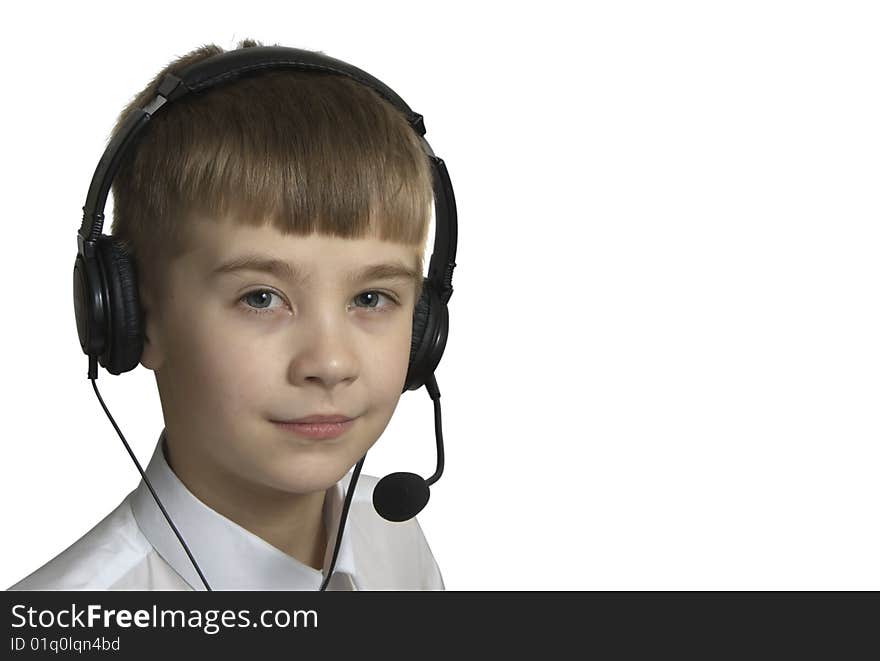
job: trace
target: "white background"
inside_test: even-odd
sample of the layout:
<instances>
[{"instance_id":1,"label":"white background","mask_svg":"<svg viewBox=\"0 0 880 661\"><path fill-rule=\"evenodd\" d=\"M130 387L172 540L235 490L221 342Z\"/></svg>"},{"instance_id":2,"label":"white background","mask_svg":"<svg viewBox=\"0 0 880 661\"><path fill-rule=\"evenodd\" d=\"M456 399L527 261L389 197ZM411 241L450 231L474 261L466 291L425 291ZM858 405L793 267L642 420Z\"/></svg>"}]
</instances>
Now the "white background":
<instances>
[{"instance_id":1,"label":"white background","mask_svg":"<svg viewBox=\"0 0 880 661\"><path fill-rule=\"evenodd\" d=\"M872 2L759 2L443 3L341 3L254 2L40 3L3 8L2 176L4 205L3 306L2 556L0 586L15 583L78 539L136 486L140 477L94 395L74 326L72 271L86 190L118 112L167 62L207 42L230 50L243 38L321 51L365 69L396 90L425 119L428 140L449 169L459 210L459 241L449 341L437 374L441 395L447 466L419 519L450 589L880 589L879 309L880 17ZM379 476L399 469L432 474L435 458L431 401L421 389L404 395L386 432L368 455L363 472ZM163 425L153 373L141 367L115 378L101 367L98 382L103 399L144 465Z\"/></svg>"}]
</instances>

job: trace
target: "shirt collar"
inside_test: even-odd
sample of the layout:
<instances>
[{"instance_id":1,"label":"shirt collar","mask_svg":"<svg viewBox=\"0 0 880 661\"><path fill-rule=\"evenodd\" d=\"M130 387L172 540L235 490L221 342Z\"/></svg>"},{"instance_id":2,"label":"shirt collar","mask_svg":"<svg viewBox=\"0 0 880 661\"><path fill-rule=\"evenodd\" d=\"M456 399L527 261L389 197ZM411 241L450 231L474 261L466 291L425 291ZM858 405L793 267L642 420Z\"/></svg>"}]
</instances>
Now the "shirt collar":
<instances>
[{"instance_id":1,"label":"shirt collar","mask_svg":"<svg viewBox=\"0 0 880 661\"><path fill-rule=\"evenodd\" d=\"M168 465L164 452L165 432L164 428L145 472L165 509L186 543L205 577L213 590L318 590L331 563L346 491L352 476L351 471L327 490L324 502L323 517L329 537L322 570L318 570L297 560L203 503L184 485ZM196 590L204 590L204 584L142 478L131 499L133 513L142 532L160 555ZM332 578L326 590L357 590L351 535L351 514L350 510Z\"/></svg>"}]
</instances>

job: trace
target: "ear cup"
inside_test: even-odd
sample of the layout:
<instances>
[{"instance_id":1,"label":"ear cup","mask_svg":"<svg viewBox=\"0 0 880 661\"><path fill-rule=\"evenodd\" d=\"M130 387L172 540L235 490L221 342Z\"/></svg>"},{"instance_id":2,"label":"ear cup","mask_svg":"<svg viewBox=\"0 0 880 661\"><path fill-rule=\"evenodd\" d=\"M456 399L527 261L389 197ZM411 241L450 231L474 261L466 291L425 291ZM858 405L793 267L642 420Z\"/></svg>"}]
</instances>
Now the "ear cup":
<instances>
[{"instance_id":1,"label":"ear cup","mask_svg":"<svg viewBox=\"0 0 880 661\"><path fill-rule=\"evenodd\" d=\"M421 295L414 309L409 365L403 392L420 388L434 371L442 356L445 347L448 330L448 310L444 302L439 299L429 279L424 278Z\"/></svg>"},{"instance_id":2,"label":"ear cup","mask_svg":"<svg viewBox=\"0 0 880 661\"><path fill-rule=\"evenodd\" d=\"M139 301L136 268L133 260L122 244L112 236L101 235L97 242L96 251L102 276L106 285L109 298L106 307L108 312L106 339L99 361L110 373L115 375L132 370L137 366L143 351L144 333L143 317Z\"/></svg>"},{"instance_id":3,"label":"ear cup","mask_svg":"<svg viewBox=\"0 0 880 661\"><path fill-rule=\"evenodd\" d=\"M83 353L89 356L96 356L102 352L104 344L105 318L103 302L105 297L102 293L103 287L103 281L96 258L87 258L78 253L76 257L73 273L73 293L77 332Z\"/></svg>"},{"instance_id":4,"label":"ear cup","mask_svg":"<svg viewBox=\"0 0 880 661\"><path fill-rule=\"evenodd\" d=\"M409 364L411 369L420 346L421 346L428 322L428 318L430 314L430 298L428 290L429 286L428 278L424 278L422 290L419 298L414 308L412 324L411 349L410 353Z\"/></svg>"}]
</instances>

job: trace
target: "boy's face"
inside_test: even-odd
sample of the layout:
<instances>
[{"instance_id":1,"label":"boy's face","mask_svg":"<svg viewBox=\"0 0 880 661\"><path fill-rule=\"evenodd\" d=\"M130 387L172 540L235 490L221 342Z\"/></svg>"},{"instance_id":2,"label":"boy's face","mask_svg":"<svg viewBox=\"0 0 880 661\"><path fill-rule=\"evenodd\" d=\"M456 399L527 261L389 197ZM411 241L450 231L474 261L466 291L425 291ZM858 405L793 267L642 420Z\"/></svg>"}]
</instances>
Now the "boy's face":
<instances>
[{"instance_id":1,"label":"boy's face","mask_svg":"<svg viewBox=\"0 0 880 661\"><path fill-rule=\"evenodd\" d=\"M197 219L192 226L193 249L170 265L161 301L155 301L141 288L146 320L146 340L141 363L156 374L169 442L202 473L194 478L209 481L211 475L248 485L298 493L323 491L340 478L377 440L389 422L402 393L409 356L416 282L402 277L348 281L346 275L374 264L398 263L416 269L417 248L375 239L344 239L314 234L308 237L286 236L271 226L253 227ZM356 419L347 431L333 439L313 440L296 435L273 423L324 413L338 413ZM249 269L215 273L216 268L246 254L278 259L294 267L307 281L291 281L283 276Z\"/></svg>"}]
</instances>

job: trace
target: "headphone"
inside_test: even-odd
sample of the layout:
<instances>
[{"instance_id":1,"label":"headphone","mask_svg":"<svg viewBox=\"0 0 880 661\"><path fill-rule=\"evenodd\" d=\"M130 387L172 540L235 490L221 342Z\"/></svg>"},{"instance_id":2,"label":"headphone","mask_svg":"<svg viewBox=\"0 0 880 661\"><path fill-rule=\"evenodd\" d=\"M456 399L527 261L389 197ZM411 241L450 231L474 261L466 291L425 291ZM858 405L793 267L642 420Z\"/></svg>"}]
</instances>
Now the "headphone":
<instances>
[{"instance_id":1,"label":"headphone","mask_svg":"<svg viewBox=\"0 0 880 661\"><path fill-rule=\"evenodd\" d=\"M83 209L83 220L77 235L78 252L73 269L73 291L77 331L81 348L89 358L88 377L104 410L207 589L212 590L99 394L96 384L98 362L113 376L129 371L139 365L144 343L144 320L139 300L136 262L117 238L102 234L105 204L114 176L139 135L145 130L153 116L175 100L269 69L290 69L341 74L369 87L401 112L417 135L431 165L435 218L434 246L421 294L414 308L409 364L403 392L425 387L434 404L437 469L428 480L409 472L395 472L380 479L371 496L375 510L385 519L396 522L410 520L428 503L430 486L442 476L444 460L439 391L434 374L445 348L448 332L448 301L452 294L452 275L457 245L457 215L453 189L443 160L436 156L425 138L424 118L413 110L388 86L361 69L318 52L278 46L254 46L220 53L164 76L153 99L143 107L132 111L108 144L94 172ZM343 507L331 566L319 590L325 590L334 569L350 504L366 454L356 464Z\"/></svg>"}]
</instances>

